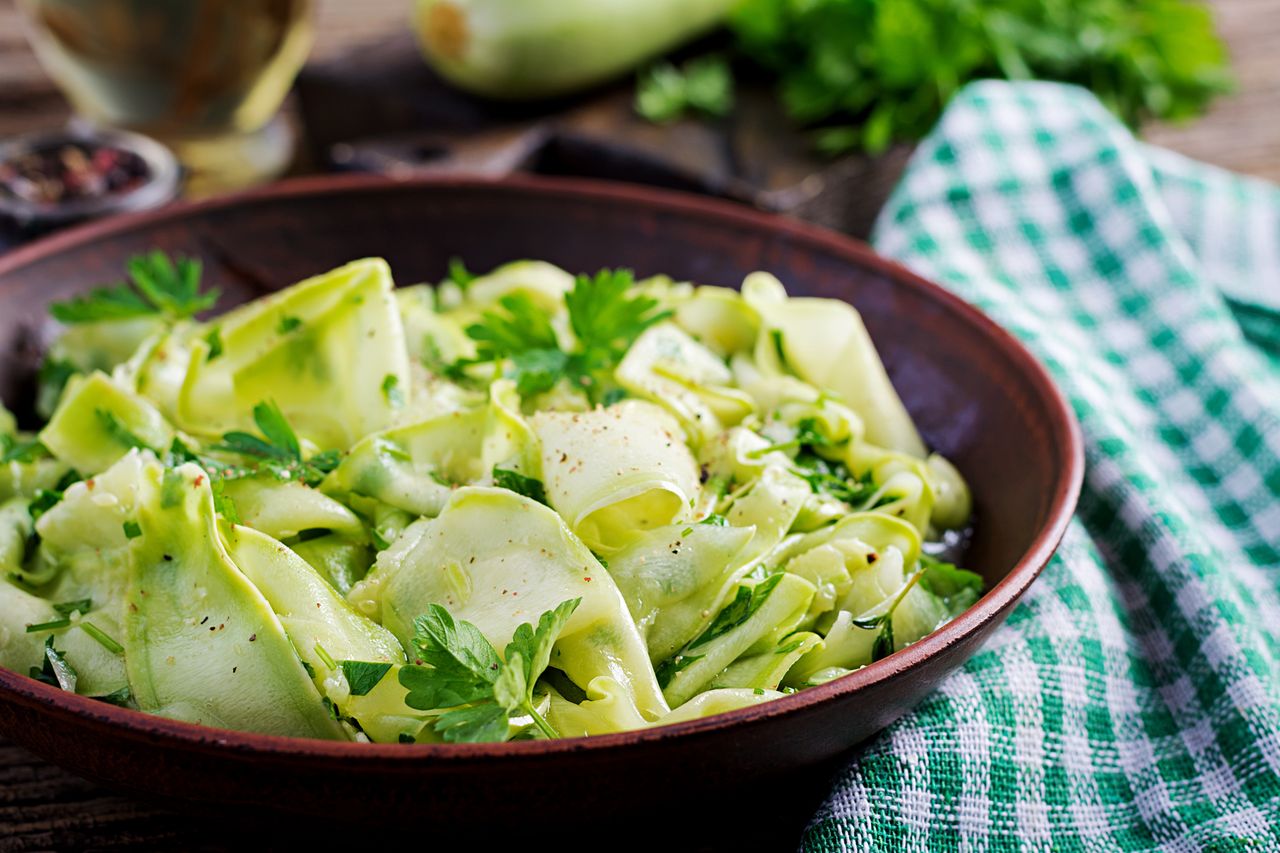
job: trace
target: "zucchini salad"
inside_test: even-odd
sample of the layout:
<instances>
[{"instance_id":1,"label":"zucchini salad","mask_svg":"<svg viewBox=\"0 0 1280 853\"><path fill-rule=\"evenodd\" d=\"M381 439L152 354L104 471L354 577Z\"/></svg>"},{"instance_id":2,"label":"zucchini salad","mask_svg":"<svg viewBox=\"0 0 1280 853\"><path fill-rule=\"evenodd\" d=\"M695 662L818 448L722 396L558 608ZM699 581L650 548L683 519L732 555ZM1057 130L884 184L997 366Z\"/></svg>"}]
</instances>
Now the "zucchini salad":
<instances>
[{"instance_id":1,"label":"zucchini salad","mask_svg":"<svg viewBox=\"0 0 1280 853\"><path fill-rule=\"evenodd\" d=\"M202 288L199 262L155 253L131 260L127 279L50 307L61 328L38 375L36 431L19 430L7 411L0 426L0 665L76 693L165 717L217 727L300 737L397 743L470 742L596 735L689 720L760 703L837 678L919 640L972 604L982 592L982 578L955 566L971 520L970 492L954 466L925 448L853 307L838 300L790 297L776 277L757 271L734 290L612 270L577 276L542 261L517 261L476 277L455 261L444 283L397 288L384 260L362 259L206 320L218 293Z\"/></svg>"}]
</instances>

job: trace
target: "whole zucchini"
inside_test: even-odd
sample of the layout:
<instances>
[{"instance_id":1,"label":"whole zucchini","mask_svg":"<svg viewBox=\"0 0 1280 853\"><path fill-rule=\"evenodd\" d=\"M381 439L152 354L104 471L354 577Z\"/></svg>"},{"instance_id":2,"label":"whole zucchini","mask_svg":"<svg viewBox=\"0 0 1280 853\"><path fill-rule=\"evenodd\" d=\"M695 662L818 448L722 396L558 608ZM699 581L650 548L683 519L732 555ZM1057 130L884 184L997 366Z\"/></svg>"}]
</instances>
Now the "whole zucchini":
<instances>
[{"instance_id":1,"label":"whole zucchini","mask_svg":"<svg viewBox=\"0 0 1280 853\"><path fill-rule=\"evenodd\" d=\"M429 63L448 80L471 92L501 99L528 99L566 94L616 76L663 52L707 32L722 21L739 0L418 0L414 24L422 49Z\"/></svg>"}]
</instances>

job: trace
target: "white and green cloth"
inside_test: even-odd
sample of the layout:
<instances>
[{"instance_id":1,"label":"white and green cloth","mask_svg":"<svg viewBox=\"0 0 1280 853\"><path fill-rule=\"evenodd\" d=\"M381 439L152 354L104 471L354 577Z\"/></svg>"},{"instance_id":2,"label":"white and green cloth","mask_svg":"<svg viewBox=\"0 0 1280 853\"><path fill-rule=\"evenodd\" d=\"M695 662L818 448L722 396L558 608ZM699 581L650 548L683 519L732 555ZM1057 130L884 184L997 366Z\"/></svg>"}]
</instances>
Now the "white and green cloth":
<instances>
[{"instance_id":1,"label":"white and green cloth","mask_svg":"<svg viewBox=\"0 0 1280 853\"><path fill-rule=\"evenodd\" d=\"M987 645L910 714L859 751L804 834L805 851L1280 850L1280 190L1140 143L1085 90L1051 84L983 82L964 89L920 148L877 224L875 247L973 302L1018 336L1048 366L1079 416L1087 446L1087 471L1079 510L1054 561ZM1007 477L1018 477L1019 460L1010 458Z\"/></svg>"}]
</instances>

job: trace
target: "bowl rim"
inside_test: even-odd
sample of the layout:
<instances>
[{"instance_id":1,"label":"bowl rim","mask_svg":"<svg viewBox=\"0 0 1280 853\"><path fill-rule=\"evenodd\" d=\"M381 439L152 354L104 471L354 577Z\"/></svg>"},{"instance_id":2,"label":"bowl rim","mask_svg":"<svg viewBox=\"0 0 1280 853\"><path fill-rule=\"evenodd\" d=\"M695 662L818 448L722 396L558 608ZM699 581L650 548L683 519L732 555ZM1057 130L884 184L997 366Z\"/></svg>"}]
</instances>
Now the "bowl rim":
<instances>
[{"instance_id":1,"label":"bowl rim","mask_svg":"<svg viewBox=\"0 0 1280 853\"><path fill-rule=\"evenodd\" d=\"M471 176L423 176L408 178L345 174L296 178L216 198L185 202L85 224L44 238L0 256L0 288L9 272L53 255L164 220L178 220L248 204L366 191L389 192L440 189L550 196L646 207L697 219L732 223L782 234L885 275L897 285L923 291L978 326L1011 357L1048 406L1055 439L1053 446L1055 468L1061 472L1049 504L1047 519L1032 542L1007 575L964 612L929 635L883 659L826 683L772 700L707 717L631 731L585 737L474 744L386 744L332 741L240 731L177 721L67 692L0 667L0 701L16 702L159 745L197 749L212 742L232 754L385 763L496 761L641 746L657 741L699 735L798 712L865 689L918 665L1003 616L1038 576L1058 546L1073 515L1083 480L1085 463L1082 434L1073 411L1043 365L1014 336L969 302L874 251L860 240L818 226L719 199L637 185L589 179L521 175L498 178Z\"/></svg>"}]
</instances>

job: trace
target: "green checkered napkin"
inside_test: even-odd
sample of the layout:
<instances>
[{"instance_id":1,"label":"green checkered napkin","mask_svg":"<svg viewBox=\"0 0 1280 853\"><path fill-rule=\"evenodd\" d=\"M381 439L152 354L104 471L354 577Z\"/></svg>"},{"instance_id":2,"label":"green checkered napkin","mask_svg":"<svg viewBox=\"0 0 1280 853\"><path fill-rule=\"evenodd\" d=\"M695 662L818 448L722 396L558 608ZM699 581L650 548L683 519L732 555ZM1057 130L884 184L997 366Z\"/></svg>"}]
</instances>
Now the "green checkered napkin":
<instances>
[{"instance_id":1,"label":"green checkered napkin","mask_svg":"<svg viewBox=\"0 0 1280 853\"><path fill-rule=\"evenodd\" d=\"M1047 365L1075 408L1086 436L1088 466L1080 507L1056 559L986 646L909 715L871 742L844 772L804 835L804 850L1280 850L1280 190L1141 144L1084 90L1057 85L984 82L965 88L919 150L877 224L876 247L970 300L1019 337ZM1008 477L1018 477L1018 459L1009 459Z\"/></svg>"}]
</instances>

